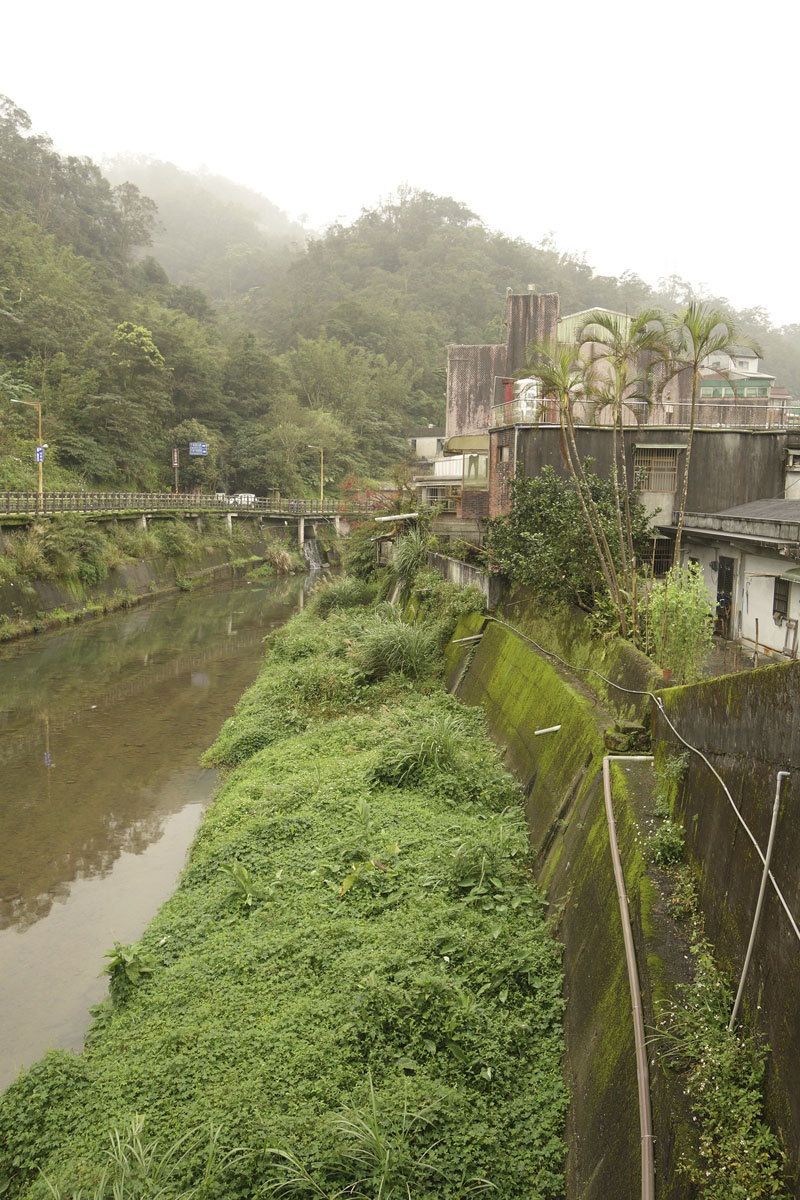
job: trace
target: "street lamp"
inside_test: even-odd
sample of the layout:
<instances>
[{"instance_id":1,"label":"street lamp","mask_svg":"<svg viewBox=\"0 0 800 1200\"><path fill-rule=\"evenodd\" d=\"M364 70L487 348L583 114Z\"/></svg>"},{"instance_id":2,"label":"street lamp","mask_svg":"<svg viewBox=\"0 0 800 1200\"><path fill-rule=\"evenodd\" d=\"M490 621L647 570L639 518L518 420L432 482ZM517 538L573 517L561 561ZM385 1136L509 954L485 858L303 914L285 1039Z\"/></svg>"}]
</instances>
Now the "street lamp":
<instances>
[{"instance_id":1,"label":"street lamp","mask_svg":"<svg viewBox=\"0 0 800 1200\"><path fill-rule=\"evenodd\" d=\"M43 493L43 455L44 447L42 439L42 426L41 403L11 397L10 402L24 404L37 409L38 415L38 442L37 449L38 477L38 492L41 497Z\"/></svg>"},{"instance_id":2,"label":"street lamp","mask_svg":"<svg viewBox=\"0 0 800 1200\"><path fill-rule=\"evenodd\" d=\"M322 446L308 444L308 448L319 450L320 456L320 506L322 507L323 503L324 481L323 473L324 453Z\"/></svg>"}]
</instances>

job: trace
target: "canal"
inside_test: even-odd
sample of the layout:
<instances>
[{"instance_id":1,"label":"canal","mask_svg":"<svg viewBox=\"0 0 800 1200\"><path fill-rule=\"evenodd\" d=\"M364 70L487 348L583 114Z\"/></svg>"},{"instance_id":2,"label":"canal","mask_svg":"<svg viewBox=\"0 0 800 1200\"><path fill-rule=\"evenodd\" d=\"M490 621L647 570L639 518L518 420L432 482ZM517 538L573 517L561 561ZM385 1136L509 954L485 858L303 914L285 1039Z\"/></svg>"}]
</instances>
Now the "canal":
<instances>
[{"instance_id":1,"label":"canal","mask_svg":"<svg viewBox=\"0 0 800 1200\"><path fill-rule=\"evenodd\" d=\"M166 599L84 625L0 648L0 1090L52 1046L80 1050L90 1019L88 1009L106 993L103 956L113 943L134 941L175 886L189 844L217 784L217 772L200 769L197 761L258 671L264 634L283 623L302 602L306 579L291 577L267 583L220 587Z\"/></svg>"}]
</instances>

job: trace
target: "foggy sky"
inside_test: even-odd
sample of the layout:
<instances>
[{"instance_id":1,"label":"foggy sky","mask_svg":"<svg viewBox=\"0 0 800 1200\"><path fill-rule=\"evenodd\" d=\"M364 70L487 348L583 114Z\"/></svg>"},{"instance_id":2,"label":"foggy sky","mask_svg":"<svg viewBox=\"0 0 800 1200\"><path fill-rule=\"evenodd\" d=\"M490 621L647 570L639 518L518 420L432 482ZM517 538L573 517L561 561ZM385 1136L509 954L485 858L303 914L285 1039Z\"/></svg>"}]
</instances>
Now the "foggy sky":
<instances>
[{"instance_id":1,"label":"foggy sky","mask_svg":"<svg viewBox=\"0 0 800 1200\"><path fill-rule=\"evenodd\" d=\"M4 12L1 90L30 113L36 131L49 133L60 152L101 158L122 153L150 154L190 170L202 166L261 192L290 215L317 229L337 219L350 220L404 183L463 201L492 228L536 244L550 232L560 249L582 253L601 274L633 270L651 284L672 273L727 297L738 308L764 306L777 324L800 323L797 288L794 7L772 0L756 5L677 0L667 7L617 0L607 3L510 0L504 5L408 0L401 7L352 0L279 5L232 0L210 9L178 0L115 6L97 0L47 1Z\"/></svg>"}]
</instances>

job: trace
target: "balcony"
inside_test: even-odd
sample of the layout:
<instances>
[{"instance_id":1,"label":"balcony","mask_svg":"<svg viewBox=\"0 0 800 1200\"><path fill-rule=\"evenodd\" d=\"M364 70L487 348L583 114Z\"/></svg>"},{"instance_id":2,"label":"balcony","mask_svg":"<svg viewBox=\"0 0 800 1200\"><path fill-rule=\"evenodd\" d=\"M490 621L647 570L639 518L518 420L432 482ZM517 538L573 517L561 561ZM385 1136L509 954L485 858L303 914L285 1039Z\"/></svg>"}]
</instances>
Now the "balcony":
<instances>
[{"instance_id":1,"label":"balcony","mask_svg":"<svg viewBox=\"0 0 800 1200\"><path fill-rule=\"evenodd\" d=\"M757 403L714 401L697 401L695 413L695 427L705 429L719 428L781 430L800 428L800 407L789 407L782 401L768 401ZM691 404L687 401L648 402L630 400L623 406L623 424L628 427L688 427L691 419ZM544 426L559 424L559 408L556 400L518 400L492 406L490 413L490 429L519 425ZM599 409L587 401L576 401L573 407L574 424L600 427L613 425L613 413L610 407Z\"/></svg>"}]
</instances>

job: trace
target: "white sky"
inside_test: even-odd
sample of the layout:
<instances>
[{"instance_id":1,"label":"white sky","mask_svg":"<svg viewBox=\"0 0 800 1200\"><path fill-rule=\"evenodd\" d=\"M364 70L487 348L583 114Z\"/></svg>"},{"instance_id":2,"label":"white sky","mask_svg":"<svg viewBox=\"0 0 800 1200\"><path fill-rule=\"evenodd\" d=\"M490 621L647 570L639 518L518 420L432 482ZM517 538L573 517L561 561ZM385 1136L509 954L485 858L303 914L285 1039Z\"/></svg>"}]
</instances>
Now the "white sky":
<instances>
[{"instance_id":1,"label":"white sky","mask_svg":"<svg viewBox=\"0 0 800 1200\"><path fill-rule=\"evenodd\" d=\"M43 0L7 6L3 14L0 89L31 114L36 131L50 133L60 152L101 158L119 153L148 153L188 169L204 166L261 192L284 210L318 228L336 219L350 220L404 183L463 201L491 227L535 243L550 232L561 250L584 252L596 271L619 274L629 268L651 283L673 273L730 299L738 308L764 306L777 324L800 323L800 264L798 252L797 53L800 12L790 1L680 0L657 6L642 0L507 0L504 5L455 0L301 2L281 6L236 0L211 7L185 0L115 4L107 0Z\"/></svg>"}]
</instances>

